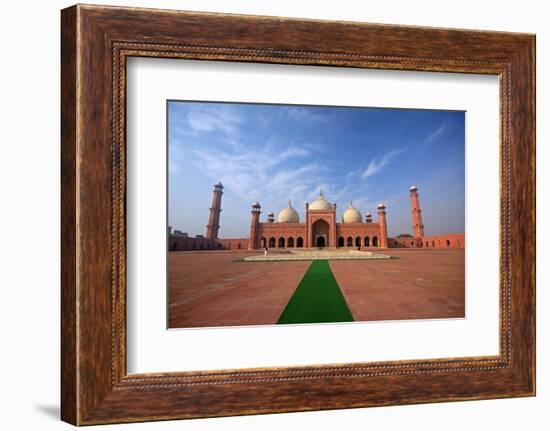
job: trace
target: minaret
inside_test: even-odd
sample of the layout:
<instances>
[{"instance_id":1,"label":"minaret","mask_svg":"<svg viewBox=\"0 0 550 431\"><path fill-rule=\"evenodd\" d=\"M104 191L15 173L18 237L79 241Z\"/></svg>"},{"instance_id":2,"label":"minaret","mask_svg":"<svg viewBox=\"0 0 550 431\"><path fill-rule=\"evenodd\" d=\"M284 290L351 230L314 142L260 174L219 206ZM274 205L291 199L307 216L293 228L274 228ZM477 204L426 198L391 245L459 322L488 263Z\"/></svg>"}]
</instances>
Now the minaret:
<instances>
[{"instance_id":1,"label":"minaret","mask_svg":"<svg viewBox=\"0 0 550 431\"><path fill-rule=\"evenodd\" d=\"M372 223L372 216L370 212L367 212L365 215L365 223Z\"/></svg>"},{"instance_id":2,"label":"minaret","mask_svg":"<svg viewBox=\"0 0 550 431\"><path fill-rule=\"evenodd\" d=\"M219 226L221 209L221 200L223 192L223 186L221 182L214 185L212 204L210 210L210 214L206 232L206 238L213 240L217 239L218 237Z\"/></svg>"},{"instance_id":3,"label":"minaret","mask_svg":"<svg viewBox=\"0 0 550 431\"><path fill-rule=\"evenodd\" d=\"M337 231L337 204L338 203L334 202L332 203L333 207L333 216L330 225L329 234L330 232L330 239L329 243L330 247L336 247L338 242Z\"/></svg>"},{"instance_id":4,"label":"minaret","mask_svg":"<svg viewBox=\"0 0 550 431\"><path fill-rule=\"evenodd\" d=\"M424 226L422 222L421 211L419 202L419 198L418 191L416 186L411 186L409 190L411 199L412 209L411 211L412 215L412 224L414 236L415 238L419 238L424 237Z\"/></svg>"},{"instance_id":5,"label":"minaret","mask_svg":"<svg viewBox=\"0 0 550 431\"><path fill-rule=\"evenodd\" d=\"M378 208L378 219L380 228L380 232L379 247L383 248L387 248L387 232L386 209L384 204L380 203L377 208Z\"/></svg>"},{"instance_id":6,"label":"minaret","mask_svg":"<svg viewBox=\"0 0 550 431\"><path fill-rule=\"evenodd\" d=\"M261 213L261 207L259 203L255 202L252 206L252 210L251 212L252 216L251 221L249 245L249 250L259 249L259 242L260 238L259 236L260 232L260 228L259 217Z\"/></svg>"},{"instance_id":7,"label":"minaret","mask_svg":"<svg viewBox=\"0 0 550 431\"><path fill-rule=\"evenodd\" d=\"M305 228L304 239L305 237L304 247L308 248L311 247L310 240L311 242L310 235L309 210L309 204L307 201L305 204Z\"/></svg>"}]
</instances>

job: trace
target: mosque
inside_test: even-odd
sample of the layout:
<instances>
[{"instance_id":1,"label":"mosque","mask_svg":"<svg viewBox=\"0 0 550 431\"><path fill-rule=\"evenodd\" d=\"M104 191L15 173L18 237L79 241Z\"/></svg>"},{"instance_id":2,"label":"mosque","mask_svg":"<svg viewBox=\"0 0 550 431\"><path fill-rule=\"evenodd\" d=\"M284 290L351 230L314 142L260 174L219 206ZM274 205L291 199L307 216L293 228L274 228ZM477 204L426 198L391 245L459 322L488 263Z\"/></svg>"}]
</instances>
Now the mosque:
<instances>
[{"instance_id":1,"label":"mosque","mask_svg":"<svg viewBox=\"0 0 550 431\"><path fill-rule=\"evenodd\" d=\"M224 239L218 237L220 222L223 186L221 182L214 185L212 203L205 235L199 235L192 237L185 233L169 228L169 241L168 246L170 251L217 250L247 250L303 248L403 248L465 248L465 233L458 233L425 237L418 191L414 185L409 190L411 202L412 235L407 234L392 238L387 235L386 206L381 202L377 207L377 218L374 222L371 213L367 212L363 220L361 212L350 203L343 213L340 221L336 220L337 203L327 201L321 190L318 197L311 203L305 203L305 220L301 222L298 212L294 209L289 200L288 206L280 211L276 220L274 212L268 212L266 221L260 221L261 209L260 202L252 203L250 233L248 238L236 238Z\"/></svg>"}]
</instances>

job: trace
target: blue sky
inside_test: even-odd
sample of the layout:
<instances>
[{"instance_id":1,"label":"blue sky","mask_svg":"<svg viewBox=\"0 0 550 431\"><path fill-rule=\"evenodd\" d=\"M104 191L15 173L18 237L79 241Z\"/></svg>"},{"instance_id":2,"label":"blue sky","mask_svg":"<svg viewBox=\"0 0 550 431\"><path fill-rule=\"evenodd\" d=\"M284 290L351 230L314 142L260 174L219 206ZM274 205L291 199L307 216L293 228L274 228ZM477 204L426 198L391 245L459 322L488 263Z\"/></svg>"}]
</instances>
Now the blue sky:
<instances>
[{"instance_id":1,"label":"blue sky","mask_svg":"<svg viewBox=\"0 0 550 431\"><path fill-rule=\"evenodd\" d=\"M261 221L265 221L268 212L273 211L275 215L291 201L303 221L306 201L312 202L322 189L327 200L337 202L338 219L351 201L362 213L371 212L376 220L376 205L381 202L386 204L389 235L412 232L408 189L412 185L418 186L426 235L464 232L465 216L465 113L452 111L362 108L168 101L168 146L169 225L193 236L205 233L214 184L220 180L224 186L221 220L220 237L249 237L251 203L259 201L262 207Z\"/></svg>"}]
</instances>

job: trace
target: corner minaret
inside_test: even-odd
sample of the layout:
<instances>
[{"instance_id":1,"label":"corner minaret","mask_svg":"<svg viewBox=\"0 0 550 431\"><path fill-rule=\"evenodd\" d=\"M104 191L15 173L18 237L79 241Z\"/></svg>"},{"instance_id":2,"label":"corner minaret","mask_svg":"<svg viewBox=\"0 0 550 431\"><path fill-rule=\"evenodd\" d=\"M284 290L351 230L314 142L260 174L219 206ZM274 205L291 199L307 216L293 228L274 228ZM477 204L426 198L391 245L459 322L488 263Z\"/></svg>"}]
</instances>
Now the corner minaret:
<instances>
[{"instance_id":1,"label":"corner minaret","mask_svg":"<svg viewBox=\"0 0 550 431\"><path fill-rule=\"evenodd\" d=\"M412 224L414 236L415 238L419 238L424 237L424 226L422 222L421 211L419 202L419 198L418 191L416 186L411 186L409 190L411 199L412 209L411 211L412 215Z\"/></svg>"},{"instance_id":2,"label":"corner minaret","mask_svg":"<svg viewBox=\"0 0 550 431\"><path fill-rule=\"evenodd\" d=\"M254 250L259 248L260 244L260 240L259 236L260 226L259 218L261 213L261 208L260 203L256 202L252 205L251 216L252 214L251 221L250 233L249 242L249 250Z\"/></svg>"},{"instance_id":3,"label":"corner minaret","mask_svg":"<svg viewBox=\"0 0 550 431\"><path fill-rule=\"evenodd\" d=\"M378 219L380 230L380 234L379 247L383 248L387 248L388 244L387 239L387 228L386 213L386 209L385 204L381 203L377 206L378 214Z\"/></svg>"},{"instance_id":4,"label":"corner minaret","mask_svg":"<svg viewBox=\"0 0 550 431\"><path fill-rule=\"evenodd\" d=\"M217 182L214 186L212 201L212 204L210 210L210 214L206 232L206 237L211 240L214 240L218 238L219 225L220 221L221 205L221 200L223 192L223 186L221 182Z\"/></svg>"}]
</instances>

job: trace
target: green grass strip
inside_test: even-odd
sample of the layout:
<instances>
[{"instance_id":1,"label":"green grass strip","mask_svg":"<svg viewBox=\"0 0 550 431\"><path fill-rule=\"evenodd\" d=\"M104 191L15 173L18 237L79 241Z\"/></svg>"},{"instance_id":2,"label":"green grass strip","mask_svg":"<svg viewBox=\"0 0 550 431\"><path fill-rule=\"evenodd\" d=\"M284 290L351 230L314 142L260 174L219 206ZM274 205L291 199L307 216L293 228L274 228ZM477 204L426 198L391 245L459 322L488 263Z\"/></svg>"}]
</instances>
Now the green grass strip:
<instances>
[{"instance_id":1,"label":"green grass strip","mask_svg":"<svg viewBox=\"0 0 550 431\"><path fill-rule=\"evenodd\" d=\"M338 285L327 260L317 260L312 262L310 266L284 310L278 321L279 324L314 323L347 322L353 321L352 315L347 305L344 297Z\"/></svg>"}]
</instances>

